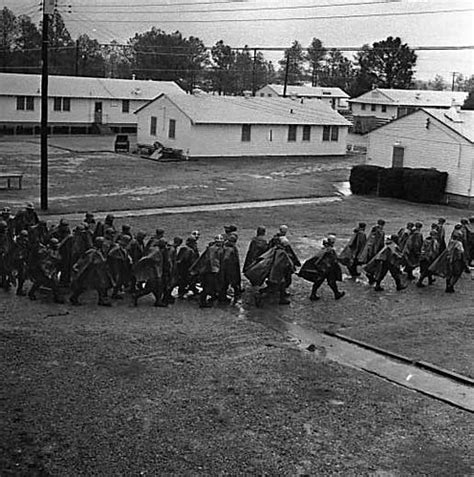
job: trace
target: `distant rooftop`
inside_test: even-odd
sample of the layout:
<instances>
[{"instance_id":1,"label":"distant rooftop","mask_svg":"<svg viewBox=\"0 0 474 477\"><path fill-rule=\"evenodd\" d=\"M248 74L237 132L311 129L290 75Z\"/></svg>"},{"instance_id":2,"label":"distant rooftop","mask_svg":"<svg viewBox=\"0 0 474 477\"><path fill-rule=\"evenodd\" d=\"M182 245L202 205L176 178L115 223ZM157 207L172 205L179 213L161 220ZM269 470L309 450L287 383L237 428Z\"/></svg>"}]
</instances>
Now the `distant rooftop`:
<instances>
[{"instance_id":1,"label":"distant rooftop","mask_svg":"<svg viewBox=\"0 0 474 477\"><path fill-rule=\"evenodd\" d=\"M379 104L406 106L433 107L441 107L448 108L453 104L453 100L457 104L462 105L467 97L468 93L464 92L424 90L414 90L392 89L376 88L356 98L348 100L354 103Z\"/></svg>"},{"instance_id":2,"label":"distant rooftop","mask_svg":"<svg viewBox=\"0 0 474 477\"><path fill-rule=\"evenodd\" d=\"M82 98L80 97L110 99L130 99L151 100L161 93L186 94L175 82L121 79L67 76L56 76L50 75L49 79L48 96L52 97L56 96ZM17 96L41 96L41 75L31 74L0 73L0 95Z\"/></svg>"},{"instance_id":3,"label":"distant rooftop","mask_svg":"<svg viewBox=\"0 0 474 477\"><path fill-rule=\"evenodd\" d=\"M342 116L325 103L318 101L309 101L302 103L298 100L293 100L289 98L269 97L222 96L206 94L198 95L161 95L135 112L138 113L152 106L154 102L165 96L177 106L194 124L265 124L332 125L349 126L349 122Z\"/></svg>"},{"instance_id":4,"label":"distant rooftop","mask_svg":"<svg viewBox=\"0 0 474 477\"><path fill-rule=\"evenodd\" d=\"M286 93L287 96L308 97L323 98L323 97L340 98L349 98L349 95L340 88L336 87L315 87L307 85L298 86L294 85L288 85ZM284 85L276 84L269 84L266 86L273 89L278 96L283 96Z\"/></svg>"}]
</instances>

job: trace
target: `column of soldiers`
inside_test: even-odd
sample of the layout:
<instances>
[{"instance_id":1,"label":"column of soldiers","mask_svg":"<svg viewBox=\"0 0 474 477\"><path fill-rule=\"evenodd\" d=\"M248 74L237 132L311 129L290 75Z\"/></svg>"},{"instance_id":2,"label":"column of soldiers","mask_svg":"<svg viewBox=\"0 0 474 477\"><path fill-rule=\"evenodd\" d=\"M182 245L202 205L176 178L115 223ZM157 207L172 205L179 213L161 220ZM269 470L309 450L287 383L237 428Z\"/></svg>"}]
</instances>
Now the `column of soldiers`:
<instances>
[{"instance_id":1,"label":"column of soldiers","mask_svg":"<svg viewBox=\"0 0 474 477\"><path fill-rule=\"evenodd\" d=\"M56 226L50 227L38 217L31 203L14 216L6 206L0 215L0 286L7 290L16 283L16 295L27 295L35 301L39 288L51 290L55 302L64 303L63 290L70 288L69 303L79 306L81 295L88 289L96 290L100 306L111 306L111 300L121 300L127 292L136 306L141 297L152 294L157 307L167 307L178 298L197 296L201 308L212 307L214 303L238 302L242 295L242 280L236 226L225 226L223 234L217 234L201 253L198 247L200 231L193 231L184 241L179 236L167 241L164 230L158 228L149 239L143 231L133 234L130 226L124 225L117 231L113 215L108 214L103 222L95 220L93 214L86 213L83 221L72 230L67 220L61 219ZM417 288L433 284L437 275L446 278L446 292L453 293L455 285L463 272L468 272L474 257L474 218L461 220L455 227L450 239L446 240L445 219L441 218L432 227L425 238L422 233L423 225L419 222L409 223L396 234L385 236L385 221L380 218L367 235L365 223L360 223L339 256L335 250L336 237L332 233L324 239L320 250L302 265L288 240L288 226L282 225L274 236L267 240L265 227L259 227L249 245L242 271L255 289L255 304L260 307L267 296L276 295L281 305L290 304L288 289L295 274L313 284L310 296L311 301L319 300L318 290L326 281L337 301L346 294L337 287L343 276L341 264L347 267L351 277L356 278L364 272L375 291L383 291L382 283L387 274L391 275L398 291L406 288L408 282L415 280L414 270L419 268ZM24 287L27 279L32 283L27 293Z\"/></svg>"}]
</instances>

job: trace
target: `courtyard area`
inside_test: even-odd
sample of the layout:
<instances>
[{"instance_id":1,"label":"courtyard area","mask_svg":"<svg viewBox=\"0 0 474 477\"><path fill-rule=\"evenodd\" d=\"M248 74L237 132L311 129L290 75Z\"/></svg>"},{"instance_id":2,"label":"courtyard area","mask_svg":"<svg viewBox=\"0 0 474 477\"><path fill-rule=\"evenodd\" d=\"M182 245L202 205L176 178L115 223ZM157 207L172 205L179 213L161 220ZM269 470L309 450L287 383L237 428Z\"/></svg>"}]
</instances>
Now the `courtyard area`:
<instances>
[{"instance_id":1,"label":"courtyard area","mask_svg":"<svg viewBox=\"0 0 474 477\"><path fill-rule=\"evenodd\" d=\"M474 474L472 447L473 413L329 358L328 351L290 333L295 325L309 333L337 332L474 379L474 280L465 273L451 296L444 293L444 282L439 277L433 286L420 289L411 284L399 293L390 278L385 278L385 292L375 293L363 277L355 281L346 276L341 286L347 295L337 302L324 284L319 302L309 301L311 284L295 276L290 288L291 304L285 307L270 299L260 308L255 308L254 292L247 281L241 303L200 310L196 299L186 298L164 309L154 308L151 296L133 308L130 297L114 302L112 308L97 307L94 293L85 294L82 307L54 304L46 291L35 302L0 291L0 374L2 381L1 475L323 475L397 477L426 475L463 476ZM359 220L371 226L379 217L386 220L386 233L395 233L409 221L422 221L425 232L438 217L447 218L448 234L468 210L369 197L344 196L339 193L353 165L365 161L359 154L336 158L218 160L158 163L132 156L90 151L73 152L52 147L50 167L50 213L58 216L91 210L101 221L107 211L131 209L137 213L116 219L118 228L125 223L150 235L159 227L170 241L175 236L186 237L194 229L201 230L200 250L227 224L236 224L241 261L258 225L266 225L270 237L282 223L289 225L289 240L303 262L317 251L325 234L337 234L336 249L341 250ZM1 165L25 173L25 189L0 191L0 202L16 210L29 200L37 203L39 162L37 144L0 140ZM227 202L243 202L294 197L335 197L335 202L172 214L143 215L140 209Z\"/></svg>"}]
</instances>

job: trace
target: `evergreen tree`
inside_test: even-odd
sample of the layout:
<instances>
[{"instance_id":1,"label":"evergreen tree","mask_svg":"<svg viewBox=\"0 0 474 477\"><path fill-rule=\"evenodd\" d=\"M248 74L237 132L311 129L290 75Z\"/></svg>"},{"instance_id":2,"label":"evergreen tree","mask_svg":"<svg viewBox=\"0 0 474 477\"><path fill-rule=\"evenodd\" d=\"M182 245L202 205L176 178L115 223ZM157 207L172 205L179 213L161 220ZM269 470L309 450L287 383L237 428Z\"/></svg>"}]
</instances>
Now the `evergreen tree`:
<instances>
[{"instance_id":1,"label":"evergreen tree","mask_svg":"<svg viewBox=\"0 0 474 477\"><path fill-rule=\"evenodd\" d=\"M302 83L305 77L304 66L306 58L301 45L296 39L292 44L291 47L285 50L284 57L279 61L280 69L279 73L280 79L283 83L285 80L287 63L288 61L288 79L287 84L292 85L297 85Z\"/></svg>"},{"instance_id":2,"label":"evergreen tree","mask_svg":"<svg viewBox=\"0 0 474 477\"><path fill-rule=\"evenodd\" d=\"M326 56L327 50L323 46L321 41L314 37L308 49L306 58L310 65L311 69L311 80L312 86L317 86L322 84L323 63Z\"/></svg>"}]
</instances>

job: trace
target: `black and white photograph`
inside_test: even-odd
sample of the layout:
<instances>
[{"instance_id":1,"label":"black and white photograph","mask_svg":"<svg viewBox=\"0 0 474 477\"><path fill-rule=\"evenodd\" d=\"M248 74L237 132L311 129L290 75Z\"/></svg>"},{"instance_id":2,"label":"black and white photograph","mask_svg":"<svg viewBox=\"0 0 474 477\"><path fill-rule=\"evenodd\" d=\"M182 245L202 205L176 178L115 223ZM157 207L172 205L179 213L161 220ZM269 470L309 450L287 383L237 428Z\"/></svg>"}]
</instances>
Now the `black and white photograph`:
<instances>
[{"instance_id":1,"label":"black and white photograph","mask_svg":"<svg viewBox=\"0 0 474 477\"><path fill-rule=\"evenodd\" d=\"M474 2L470 0L42 0L0 0L0 476L10 477L103 477L219 476L474 477Z\"/></svg>"}]
</instances>

